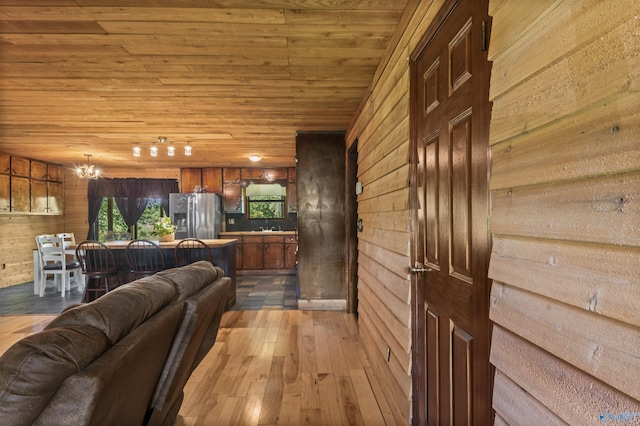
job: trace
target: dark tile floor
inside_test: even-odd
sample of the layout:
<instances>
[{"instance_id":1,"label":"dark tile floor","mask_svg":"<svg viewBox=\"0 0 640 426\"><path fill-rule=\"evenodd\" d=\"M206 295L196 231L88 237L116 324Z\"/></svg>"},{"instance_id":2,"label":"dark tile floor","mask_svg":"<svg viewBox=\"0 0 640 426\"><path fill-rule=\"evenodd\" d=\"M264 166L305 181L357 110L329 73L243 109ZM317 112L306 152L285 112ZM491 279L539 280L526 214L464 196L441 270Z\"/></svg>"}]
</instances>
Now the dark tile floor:
<instances>
[{"instance_id":1,"label":"dark tile floor","mask_svg":"<svg viewBox=\"0 0 640 426\"><path fill-rule=\"evenodd\" d=\"M297 296L296 275L279 275L275 274L255 275L246 275L238 274L237 279L237 296L236 303L232 310L257 310L264 309L297 310ZM47 285L45 295L41 298L33 293L33 283L31 282L0 289L0 315L53 314L59 313L70 304L79 303L83 295L78 291L77 287L72 280L71 289L64 299L54 291L52 282Z\"/></svg>"}]
</instances>

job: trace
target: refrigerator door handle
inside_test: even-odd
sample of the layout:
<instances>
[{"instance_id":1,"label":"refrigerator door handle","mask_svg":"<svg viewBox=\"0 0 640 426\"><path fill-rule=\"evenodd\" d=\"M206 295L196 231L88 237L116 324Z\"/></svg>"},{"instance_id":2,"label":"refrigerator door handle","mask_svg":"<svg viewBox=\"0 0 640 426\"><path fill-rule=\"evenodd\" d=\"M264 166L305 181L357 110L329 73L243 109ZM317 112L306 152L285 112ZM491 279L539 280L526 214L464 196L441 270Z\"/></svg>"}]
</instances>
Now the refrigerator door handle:
<instances>
[{"instance_id":1,"label":"refrigerator door handle","mask_svg":"<svg viewBox=\"0 0 640 426\"><path fill-rule=\"evenodd\" d=\"M187 220L187 238L193 237L194 233L193 226L194 228L195 218L193 217L195 213L194 198L191 196L187 196L187 215L186 213Z\"/></svg>"}]
</instances>

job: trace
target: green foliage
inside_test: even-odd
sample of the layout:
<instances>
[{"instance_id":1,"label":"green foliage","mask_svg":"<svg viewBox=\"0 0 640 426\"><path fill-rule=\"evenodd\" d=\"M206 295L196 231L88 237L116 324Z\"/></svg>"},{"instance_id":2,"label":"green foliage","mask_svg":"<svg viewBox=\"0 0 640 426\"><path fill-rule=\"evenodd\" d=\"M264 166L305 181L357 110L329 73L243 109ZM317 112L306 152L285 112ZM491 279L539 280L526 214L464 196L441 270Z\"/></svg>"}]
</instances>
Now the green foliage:
<instances>
[{"instance_id":1,"label":"green foliage","mask_svg":"<svg viewBox=\"0 0 640 426\"><path fill-rule=\"evenodd\" d=\"M109 198L104 198L98 216L98 237L99 241L105 241L107 233L111 231L115 233L119 233L130 232L114 200L109 201ZM153 200L147 206L144 212L141 216L136 225L137 237L141 239L149 238L155 235L153 225L161 216L162 212L159 201ZM113 206L111 214L113 226L109 227L109 205Z\"/></svg>"},{"instance_id":2,"label":"green foliage","mask_svg":"<svg viewBox=\"0 0 640 426\"><path fill-rule=\"evenodd\" d=\"M279 219L284 218L284 198L277 196L252 196L249 200L248 205L249 219Z\"/></svg>"},{"instance_id":3,"label":"green foliage","mask_svg":"<svg viewBox=\"0 0 640 426\"><path fill-rule=\"evenodd\" d=\"M162 217L158 219L153 223L153 230L155 235L160 236L172 234L177 230L175 225L171 223L171 219L168 217Z\"/></svg>"}]
</instances>

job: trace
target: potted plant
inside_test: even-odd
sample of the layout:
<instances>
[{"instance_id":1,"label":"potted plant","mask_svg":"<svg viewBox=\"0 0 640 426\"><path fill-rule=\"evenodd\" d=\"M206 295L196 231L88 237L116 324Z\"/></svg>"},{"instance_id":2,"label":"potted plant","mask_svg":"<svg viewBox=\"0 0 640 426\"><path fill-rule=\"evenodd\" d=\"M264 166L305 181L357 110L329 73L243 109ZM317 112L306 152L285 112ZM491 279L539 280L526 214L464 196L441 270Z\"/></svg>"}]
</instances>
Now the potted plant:
<instances>
[{"instance_id":1,"label":"potted plant","mask_svg":"<svg viewBox=\"0 0 640 426\"><path fill-rule=\"evenodd\" d=\"M175 235L176 226L171 223L170 217L166 216L160 218L153 223L154 234L160 237L160 241L174 241Z\"/></svg>"}]
</instances>

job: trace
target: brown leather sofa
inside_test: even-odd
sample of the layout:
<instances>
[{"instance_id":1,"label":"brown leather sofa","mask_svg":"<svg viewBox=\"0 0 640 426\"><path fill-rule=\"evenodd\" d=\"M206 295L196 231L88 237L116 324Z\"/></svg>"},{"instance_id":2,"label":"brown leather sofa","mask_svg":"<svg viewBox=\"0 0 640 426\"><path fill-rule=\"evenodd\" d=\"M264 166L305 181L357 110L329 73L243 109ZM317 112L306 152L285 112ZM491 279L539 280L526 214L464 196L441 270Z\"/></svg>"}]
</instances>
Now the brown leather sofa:
<instances>
[{"instance_id":1,"label":"brown leather sofa","mask_svg":"<svg viewBox=\"0 0 640 426\"><path fill-rule=\"evenodd\" d=\"M168 425L174 422L182 401L183 388L191 373L214 344L225 304L230 282L222 270L208 262L200 261L184 267L166 270L121 286L92 302L69 309L54 319L44 330L21 340L8 349L0 358L0 417L2 424L19 425Z\"/></svg>"}]
</instances>

